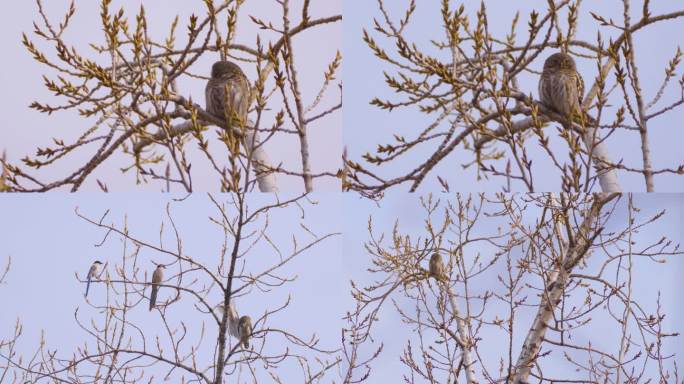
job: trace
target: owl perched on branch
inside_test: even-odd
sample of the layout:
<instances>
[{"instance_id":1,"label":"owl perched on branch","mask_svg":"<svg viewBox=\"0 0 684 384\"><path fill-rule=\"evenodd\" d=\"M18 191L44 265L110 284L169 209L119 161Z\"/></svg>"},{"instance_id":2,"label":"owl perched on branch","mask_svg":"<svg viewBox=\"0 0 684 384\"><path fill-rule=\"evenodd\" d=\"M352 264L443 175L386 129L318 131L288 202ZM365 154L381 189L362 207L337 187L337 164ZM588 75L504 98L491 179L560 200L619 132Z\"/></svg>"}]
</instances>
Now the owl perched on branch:
<instances>
[{"instance_id":1,"label":"owl perched on branch","mask_svg":"<svg viewBox=\"0 0 684 384\"><path fill-rule=\"evenodd\" d=\"M447 282L448 278L445 271L446 269L444 263L440 254L435 252L431 257L429 264L429 276L434 278L439 281L443 282Z\"/></svg>"},{"instance_id":2,"label":"owl perched on branch","mask_svg":"<svg viewBox=\"0 0 684 384\"><path fill-rule=\"evenodd\" d=\"M584 82L581 76L577 71L574 59L566 53L558 52L548 57L545 62L538 88L540 100L545 106L571 120L574 114L582 115L582 100L584 92Z\"/></svg>"},{"instance_id":3,"label":"owl perched on branch","mask_svg":"<svg viewBox=\"0 0 684 384\"><path fill-rule=\"evenodd\" d=\"M250 98L250 85L248 80L238 65L229 61L219 61L213 64L211 72L211 77L208 82L205 89L206 111L220 119L226 119L228 128L239 128L241 124L246 124Z\"/></svg>"},{"instance_id":4,"label":"owl perched on branch","mask_svg":"<svg viewBox=\"0 0 684 384\"><path fill-rule=\"evenodd\" d=\"M245 349L249 348L249 339L252 333L252 324L250 316L243 316L239 319L238 326L239 337L241 343Z\"/></svg>"}]
</instances>

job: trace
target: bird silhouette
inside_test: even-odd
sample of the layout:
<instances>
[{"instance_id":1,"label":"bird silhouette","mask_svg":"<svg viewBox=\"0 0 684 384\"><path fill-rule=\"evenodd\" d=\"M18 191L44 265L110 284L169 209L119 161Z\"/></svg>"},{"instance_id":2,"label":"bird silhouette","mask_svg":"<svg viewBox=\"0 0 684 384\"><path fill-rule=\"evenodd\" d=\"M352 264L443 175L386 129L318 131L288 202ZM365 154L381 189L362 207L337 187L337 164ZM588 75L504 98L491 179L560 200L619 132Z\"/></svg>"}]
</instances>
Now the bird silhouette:
<instances>
[{"instance_id":1,"label":"bird silhouette","mask_svg":"<svg viewBox=\"0 0 684 384\"><path fill-rule=\"evenodd\" d=\"M238 127L240 123L245 124L247 116L250 99L250 85L248 80L239 66L232 62L228 61L218 61L212 65L211 77L207 83L205 90L206 108L207 112L221 119L226 119L228 129Z\"/></svg>"},{"instance_id":2,"label":"bird silhouette","mask_svg":"<svg viewBox=\"0 0 684 384\"><path fill-rule=\"evenodd\" d=\"M439 281L445 282L449 280L445 272L445 266L443 262L442 258L439 253L434 253L431 257L429 264L429 276L434 278Z\"/></svg>"},{"instance_id":3,"label":"bird silhouette","mask_svg":"<svg viewBox=\"0 0 684 384\"><path fill-rule=\"evenodd\" d=\"M248 316L243 316L239 319L238 328L240 337L240 341L245 349L249 348L249 339L252 333L252 327L251 318Z\"/></svg>"},{"instance_id":4,"label":"bird silhouette","mask_svg":"<svg viewBox=\"0 0 684 384\"><path fill-rule=\"evenodd\" d=\"M151 311L154 307L156 303L156 300L159 287L158 285L163 279L163 269L165 268L163 264L158 264L157 267L153 273L152 278L152 284L150 297L150 301L149 310Z\"/></svg>"},{"instance_id":5,"label":"bird silhouette","mask_svg":"<svg viewBox=\"0 0 684 384\"><path fill-rule=\"evenodd\" d=\"M89 291L89 287L92 280L93 279L97 277L99 273L100 267L103 263L98 260L95 260L91 266L87 275L87 282L86 291L84 296L87 297Z\"/></svg>"}]
</instances>

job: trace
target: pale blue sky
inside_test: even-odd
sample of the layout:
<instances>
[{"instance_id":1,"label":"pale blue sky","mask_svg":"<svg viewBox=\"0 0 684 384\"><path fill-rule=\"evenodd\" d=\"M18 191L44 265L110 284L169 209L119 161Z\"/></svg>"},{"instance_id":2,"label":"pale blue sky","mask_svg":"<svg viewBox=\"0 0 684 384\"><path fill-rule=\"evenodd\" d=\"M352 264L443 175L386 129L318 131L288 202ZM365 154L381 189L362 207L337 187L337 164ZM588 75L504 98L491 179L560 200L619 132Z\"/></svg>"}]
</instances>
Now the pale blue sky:
<instances>
[{"instance_id":1,"label":"pale blue sky","mask_svg":"<svg viewBox=\"0 0 684 384\"><path fill-rule=\"evenodd\" d=\"M45 331L48 348L68 358L77 347L85 342L93 351L93 340L74 323L74 311L78 309L81 321L89 325L91 317L101 324L102 316L84 301L85 284L77 282L74 272L82 278L95 258L109 263L109 270L114 271L114 263L119 263L123 248L118 236L113 236L100 248L93 246L102 240L105 232L77 217L74 212L76 205L83 215L97 219L109 208L111 212L105 222L121 225L127 215L130 233L158 245L160 222L164 222L167 230L164 236L166 247L174 248L169 222L165 217L165 207L171 196L144 193L111 195L82 193L73 195L64 194L3 196L0 200L2 249L0 257L3 267L9 255L13 259L6 285L0 286L3 304L0 313L0 335L4 338L10 335L17 317L24 323L24 333L17 346L17 353L29 357L38 344L40 332ZM238 312L257 318L266 310L283 304L290 297L290 307L270 318L267 327L284 329L307 340L314 334L320 339L319 348L330 350L339 348L342 310L339 303L347 293L341 273L341 236L333 236L298 256L281 271L281 275L298 278L292 283L266 292L253 288L247 296L236 298ZM286 257L293 249L293 235L301 248L313 238L298 225L304 224L318 236L341 231L341 221L329 219L341 215L341 196L323 194L312 198L319 203L314 205L303 203L307 218L302 220L300 208L293 206L271 214L268 235ZM219 214L205 194L195 194L183 202L172 204L172 212L183 240L184 253L214 268L218 266L219 253L223 238L221 229L208 221L208 217ZM211 346L211 340L217 329L209 315L196 313L191 306L195 302L187 295L169 308L166 314L172 319L185 322L189 329L189 340L197 340L203 322L206 328L204 347ZM148 312L146 301L129 313L129 320L141 327L149 344L158 335L164 339L164 333L158 311ZM263 241L248 253L246 271L255 273L279 259L278 255ZM139 255L139 267L150 276L156 262L168 263L173 259L144 248ZM285 379L300 379L301 373L297 364L291 361L277 371ZM99 306L105 302L105 288L101 285L93 284L88 298ZM284 351L277 333L267 337L266 351ZM251 206L256 207L273 200L268 196L255 194L249 197ZM257 363L252 366L258 371L259 382L268 382L261 364ZM165 371L163 365L146 369L147 376ZM158 297L163 301L173 296L162 288ZM211 301L220 302L218 292L214 290ZM217 201L226 202L225 196L217 195ZM135 340L137 333L128 331ZM167 269L167 277L174 269ZM209 280L199 277L204 284Z\"/></svg>"},{"instance_id":2,"label":"pale blue sky","mask_svg":"<svg viewBox=\"0 0 684 384\"><path fill-rule=\"evenodd\" d=\"M352 79L345 85L344 136L351 159L360 160L363 153L375 151L377 145L394 143L393 134L400 134L410 140L435 120L436 114L428 117L414 108L398 108L391 112L379 109L368 104L374 97L395 102L406 100L385 84L384 73L396 75L397 71L375 57L362 38L364 28L375 38L379 47L385 49L392 58L397 58L395 41L389 40L374 31L373 20L384 21L375 1L367 1L364 7L344 6L344 52L347 59L344 69L345 77ZM647 28L635 35L636 57L646 98L649 102L662 81L667 63L672 59L684 33L684 21L677 19ZM442 161L425 179L419 191L440 190L436 175L446 179L454 191L501 190L503 181L499 178L477 181L476 169L472 167L464 171L460 165L473 161L472 156L459 147ZM675 168L682 163L679 141L672 138L682 136L680 127L684 111L680 109L650 121L651 154L655 168ZM445 40L439 2L418 1L411 23L406 27L404 35L424 52L449 62L449 52L439 51L430 42ZM489 21L488 30L492 36L502 37L509 33L511 22L516 11L521 11L517 36L519 42L526 38L530 11L535 10L544 15L548 3L543 0L533 0L522 2L506 2L486 0ZM581 39L596 43L597 30L589 11L621 21L622 2L617 0L603 1L583 1L577 36ZM437 142L414 148L401 159L379 168L372 167L380 176L391 178L404 175L426 160L435 150ZM546 155L540 152L535 138L528 147L529 155L533 162L536 191L559 190L558 177L550 177L558 174ZM614 160L623 157L629 166L641 167L641 157L639 135L631 134L615 134L607 143ZM684 176L656 175L655 182L656 191L671 192L684 190ZM643 176L620 172L619 178L624 191L645 191ZM598 72L595 63L585 59L578 59L577 64L588 88ZM677 79L683 73L680 65L676 77L656 108L660 108L680 98ZM408 1L384 1L385 8L395 22L404 15ZM524 72L519 79L523 91L536 97L538 76ZM682 8L679 1L658 1L651 3L652 14L656 15ZM463 1L472 26L481 1ZM633 24L640 17L642 6L640 0L632 4ZM553 149L565 157L567 146L552 139ZM540 71L544 59L553 52L547 51L531 67ZM602 29L604 41L616 34ZM524 185L514 183L513 190L521 191ZM409 183L394 188L404 191L408 190ZM615 114L616 106L603 113ZM504 169L504 161L496 164L499 169ZM452 10L458 2L450 1ZM563 26L567 22L563 15ZM611 75L611 85L615 75Z\"/></svg>"},{"instance_id":3,"label":"pale blue sky","mask_svg":"<svg viewBox=\"0 0 684 384\"><path fill-rule=\"evenodd\" d=\"M383 280L384 276L371 274L366 270L372 266L362 245L370 239L367 229L368 218L372 217L376 239L384 232L386 247L391 243L391 231L397 219L399 234L409 234L413 240L425 237L425 213L419 204L418 195L408 195L400 193L388 193L379 205L352 195L345 195L344 204L355 208L346 210L344 246L345 252L345 267L348 274L354 276L358 286L362 288ZM666 264L657 264L643 259L635 261L634 276L635 283L634 298L648 311L655 311L655 301L660 290L663 310L666 315L663 328L673 332L684 332L682 325L684 309L681 305L681 293L684 288L681 277L684 272L684 257L671 257ZM403 374L408 374L409 370L402 364L399 358L407 342L411 340L414 347L418 348L416 331L402 323L390 300L395 300L405 311L411 311L415 304L401 297L398 291L389 298L380 314L373 335L376 343L369 345L375 348L384 342L384 349L379 358L374 362L370 382L377 383L400 382ZM666 236L675 243L684 243L684 196L676 194L646 195L636 195L634 204L642 210L637 217L639 222L665 208L668 212L662 219L642 230L634 237L637 249L658 241L661 236ZM599 310L592 315L593 321L592 325L574 334L578 343L590 340L594 346L613 351L618 339L614 321L607 326L606 315ZM485 327L481 334L480 351L490 371L496 372L502 353L506 353L501 346L500 340L507 340L506 335ZM470 282L471 294L482 294L486 289L502 291L495 275L502 273L504 265L499 263L492 270ZM575 378L573 369L557 350L542 364L556 377ZM516 347L514 359L532 321L536 308L520 311L516 317ZM472 234L472 238L496 232L498 226L504 224L503 220L482 217ZM680 336L677 340L671 338L663 344L667 351L676 352L678 365L683 361L684 347ZM476 248L465 249L465 257L474 257L474 252L482 255L482 262L489 260L491 248L479 242ZM624 227L625 212L623 199L620 206L622 210L616 213L605 231ZM499 318L506 318L505 308L493 300L488 307L486 319L491 320L494 313L500 313ZM587 268L580 273L595 273L595 264L604 260L600 252L595 252ZM531 222L537 218L538 209L530 207L526 210L525 221ZM443 208L446 199L455 201L454 197L438 194L433 197L441 199ZM484 212L494 211L492 206ZM434 348L440 349L440 345L434 344ZM440 375L437 380L446 380ZM538 281L527 281L534 284Z\"/></svg>"},{"instance_id":4,"label":"pale blue sky","mask_svg":"<svg viewBox=\"0 0 684 384\"><path fill-rule=\"evenodd\" d=\"M14 3L11 11L0 14L0 43L7 59L0 76L6 90L0 97L3 112L0 116L0 152L6 148L9 161L15 162L27 155L35 155L35 149L54 145L51 138L75 139L93 123L95 119L83 120L75 111L41 114L27 107L34 101L55 105L65 100L52 97L43 84L44 67L35 62L21 43L21 35L23 31L50 57L54 57L54 49L35 38L32 32L33 21L40 21L35 1L27 0ZM299 34L293 41L304 105L308 106L316 97L323 83L323 73L340 48L342 31L341 22L316 27L312 32ZM145 5L151 37L160 41L167 37L169 27L175 16L180 16L176 34L178 46L186 42L187 20L192 13L204 17L203 1L171 0L113 0L111 9L116 10L124 3L132 24L141 4ZM340 111L309 125L311 166L314 173L337 170L341 163L341 115ZM80 53L91 58L95 56L87 43L104 41L99 15L99 1L76 1L77 11L64 37L68 44L78 49ZM257 32L261 37L261 43L266 47L275 34L263 32L248 17L254 15L277 26L282 25L282 10L274 0L253 0L243 3L235 43L255 47ZM135 174L129 173L122 175L119 169L130 163L129 158L117 153L99 169L83 187L84 191L99 190L95 179L106 180L111 191L151 190L158 191L163 187L153 182L152 186L135 185ZM268 142L266 148L274 165L281 163L287 169L300 171L299 138L295 135L280 135ZM214 172L203 154L196 152L194 143L191 147L195 191L219 191ZM69 175L87 158L93 154L96 148L92 146L54 165L40 170L37 174L50 181ZM204 106L204 80L181 78L178 83L180 93ZM341 0L310 3L310 17L315 18L334 16L341 13ZM56 25L70 5L69 0L43 1L46 12ZM262 127L272 127L276 113L281 109L280 95L277 91L262 118ZM207 53L191 67L191 71L207 76L211 64L219 58L218 53ZM314 115L339 102L339 90L332 84ZM280 175L278 179L280 190L303 190L302 179ZM339 181L331 178L315 179L314 187L322 192L339 190ZM300 8L303 0L294 0L290 2L293 24L301 20ZM250 79L255 79L256 65L242 63L242 68ZM109 55L98 57L98 61L107 60ZM293 126L286 122L285 129Z\"/></svg>"}]
</instances>

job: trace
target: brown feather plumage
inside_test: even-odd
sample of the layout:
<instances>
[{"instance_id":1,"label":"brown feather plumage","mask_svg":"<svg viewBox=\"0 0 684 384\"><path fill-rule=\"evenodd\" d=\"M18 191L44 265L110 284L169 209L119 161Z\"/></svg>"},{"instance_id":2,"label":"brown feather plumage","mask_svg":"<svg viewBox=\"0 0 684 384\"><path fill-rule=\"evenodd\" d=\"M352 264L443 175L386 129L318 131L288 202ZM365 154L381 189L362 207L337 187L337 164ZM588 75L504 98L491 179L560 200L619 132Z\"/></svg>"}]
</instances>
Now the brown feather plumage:
<instances>
[{"instance_id":1,"label":"brown feather plumage","mask_svg":"<svg viewBox=\"0 0 684 384\"><path fill-rule=\"evenodd\" d=\"M574 115L583 115L582 104L584 92L584 82L581 76L577 71L574 59L566 53L558 52L548 57L545 62L538 88L540 100L546 107L558 113L571 120Z\"/></svg>"},{"instance_id":2,"label":"brown feather plumage","mask_svg":"<svg viewBox=\"0 0 684 384\"><path fill-rule=\"evenodd\" d=\"M249 349L249 339L252 333L252 327L251 318L248 316L243 316L239 319L238 326L238 330L240 338L240 341L245 349Z\"/></svg>"},{"instance_id":3,"label":"brown feather plumage","mask_svg":"<svg viewBox=\"0 0 684 384\"><path fill-rule=\"evenodd\" d=\"M221 119L225 119L227 123L227 128L239 128L241 124L246 124L250 98L250 88L249 81L240 68L234 63L227 61L217 61L212 67L211 77L205 88L206 108L207 112Z\"/></svg>"},{"instance_id":4,"label":"brown feather plumage","mask_svg":"<svg viewBox=\"0 0 684 384\"><path fill-rule=\"evenodd\" d=\"M429 276L434 278L439 281L445 282L448 281L448 278L445 271L446 269L442 258L439 253L434 253L431 257L429 264Z\"/></svg>"}]
</instances>

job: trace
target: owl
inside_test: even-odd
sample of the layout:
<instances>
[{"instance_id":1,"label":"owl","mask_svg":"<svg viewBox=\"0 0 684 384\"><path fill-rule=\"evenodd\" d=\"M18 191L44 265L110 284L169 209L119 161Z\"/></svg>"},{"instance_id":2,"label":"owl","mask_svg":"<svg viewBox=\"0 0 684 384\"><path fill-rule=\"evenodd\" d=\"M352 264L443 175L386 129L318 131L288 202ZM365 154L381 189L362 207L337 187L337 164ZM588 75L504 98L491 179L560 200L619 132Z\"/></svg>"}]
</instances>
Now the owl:
<instances>
[{"instance_id":1,"label":"owl","mask_svg":"<svg viewBox=\"0 0 684 384\"><path fill-rule=\"evenodd\" d=\"M572 118L573 114L579 114L583 111L581 105L584 92L584 82L581 76L577 71L574 59L566 53L558 52L548 57L545 62L542 74L540 78L538 88L540 100L542 104L567 118Z\"/></svg>"},{"instance_id":2,"label":"owl","mask_svg":"<svg viewBox=\"0 0 684 384\"><path fill-rule=\"evenodd\" d=\"M251 318L248 316L243 316L239 319L238 326L238 330L240 338L240 341L245 349L249 348L249 339L252 333L252 327Z\"/></svg>"},{"instance_id":3,"label":"owl","mask_svg":"<svg viewBox=\"0 0 684 384\"><path fill-rule=\"evenodd\" d=\"M429 264L429 276L435 278L436 280L444 282L448 280L447 276L445 272L445 266L441 257L439 253L434 253L431 257Z\"/></svg>"},{"instance_id":4,"label":"owl","mask_svg":"<svg viewBox=\"0 0 684 384\"><path fill-rule=\"evenodd\" d=\"M211 72L211 76L205 88L206 111L212 115L220 119L226 119L228 128L239 128L241 123L245 125L250 101L250 85L248 80L238 65L229 61L219 61L213 64Z\"/></svg>"}]
</instances>

